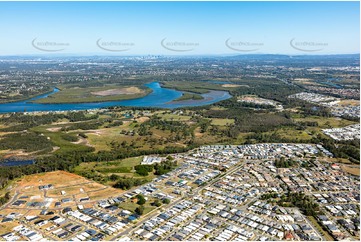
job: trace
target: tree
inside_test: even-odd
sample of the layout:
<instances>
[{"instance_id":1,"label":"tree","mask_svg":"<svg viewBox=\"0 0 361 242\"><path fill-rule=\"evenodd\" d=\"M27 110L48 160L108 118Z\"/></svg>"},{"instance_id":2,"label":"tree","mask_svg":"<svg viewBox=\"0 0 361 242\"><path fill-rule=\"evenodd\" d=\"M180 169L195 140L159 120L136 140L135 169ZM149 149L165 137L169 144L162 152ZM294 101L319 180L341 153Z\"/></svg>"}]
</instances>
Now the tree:
<instances>
[{"instance_id":1,"label":"tree","mask_svg":"<svg viewBox=\"0 0 361 242\"><path fill-rule=\"evenodd\" d=\"M159 199L155 199L155 200L152 204L153 206L160 207L162 205Z\"/></svg>"},{"instance_id":2,"label":"tree","mask_svg":"<svg viewBox=\"0 0 361 242\"><path fill-rule=\"evenodd\" d=\"M165 204L169 204L170 203L170 199L166 198L164 199L163 200L164 205Z\"/></svg>"},{"instance_id":3,"label":"tree","mask_svg":"<svg viewBox=\"0 0 361 242\"><path fill-rule=\"evenodd\" d=\"M175 159L171 156L169 155L165 158L170 161L174 160Z\"/></svg>"},{"instance_id":4,"label":"tree","mask_svg":"<svg viewBox=\"0 0 361 242\"><path fill-rule=\"evenodd\" d=\"M148 172L152 172L153 170L153 165L139 165L135 166L136 173L142 176L147 176L148 174Z\"/></svg>"},{"instance_id":5,"label":"tree","mask_svg":"<svg viewBox=\"0 0 361 242\"><path fill-rule=\"evenodd\" d=\"M125 139L121 144L121 145L123 148L127 147L127 141Z\"/></svg>"},{"instance_id":6,"label":"tree","mask_svg":"<svg viewBox=\"0 0 361 242\"><path fill-rule=\"evenodd\" d=\"M113 174L109 176L109 178L111 181L115 181L119 179L121 177L119 175Z\"/></svg>"},{"instance_id":7,"label":"tree","mask_svg":"<svg viewBox=\"0 0 361 242\"><path fill-rule=\"evenodd\" d=\"M137 204L139 205L143 205L147 202L146 201L143 195L139 194L135 197L138 199Z\"/></svg>"},{"instance_id":8,"label":"tree","mask_svg":"<svg viewBox=\"0 0 361 242\"><path fill-rule=\"evenodd\" d=\"M135 213L137 213L139 215L143 215L144 211L144 206L140 206L135 209Z\"/></svg>"}]
</instances>

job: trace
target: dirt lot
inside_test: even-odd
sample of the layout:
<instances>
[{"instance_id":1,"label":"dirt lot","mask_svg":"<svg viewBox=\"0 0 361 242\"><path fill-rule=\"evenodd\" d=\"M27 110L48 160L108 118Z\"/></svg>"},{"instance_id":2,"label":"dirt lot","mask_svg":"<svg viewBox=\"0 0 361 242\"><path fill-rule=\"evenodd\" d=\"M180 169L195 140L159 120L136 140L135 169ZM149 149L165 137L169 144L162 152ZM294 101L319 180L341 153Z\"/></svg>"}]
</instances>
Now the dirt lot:
<instances>
[{"instance_id":1,"label":"dirt lot","mask_svg":"<svg viewBox=\"0 0 361 242\"><path fill-rule=\"evenodd\" d=\"M60 131L62 127L51 127L53 128L48 128L45 130L52 132L56 132Z\"/></svg>"},{"instance_id":2,"label":"dirt lot","mask_svg":"<svg viewBox=\"0 0 361 242\"><path fill-rule=\"evenodd\" d=\"M136 121L140 123L143 123L149 120L151 118L147 117L139 117L141 118L137 118Z\"/></svg>"},{"instance_id":3,"label":"dirt lot","mask_svg":"<svg viewBox=\"0 0 361 242\"><path fill-rule=\"evenodd\" d=\"M244 85L234 84L223 84L222 87L226 87L230 88L241 87L241 86L246 87L250 87L248 85Z\"/></svg>"},{"instance_id":4,"label":"dirt lot","mask_svg":"<svg viewBox=\"0 0 361 242\"><path fill-rule=\"evenodd\" d=\"M341 100L338 104L342 106L348 106L346 105L356 106L360 106L360 101L358 100L354 100L350 99L348 100Z\"/></svg>"},{"instance_id":5,"label":"dirt lot","mask_svg":"<svg viewBox=\"0 0 361 242\"><path fill-rule=\"evenodd\" d=\"M60 208L70 206L74 206L78 204L80 198L90 197L89 203L94 203L98 200L108 198L108 197L121 195L123 191L119 189L115 189L92 181L78 175L62 171L51 172L38 174L27 176L19 181L14 186L17 196L17 199L22 196L28 196L24 199L28 202L50 202L47 206L49 208L54 208L55 202L58 202L65 198L70 198L71 202L63 203ZM52 188L47 190L40 190L38 186L52 184ZM26 205L24 205L20 208L27 209Z\"/></svg>"},{"instance_id":6,"label":"dirt lot","mask_svg":"<svg viewBox=\"0 0 361 242\"><path fill-rule=\"evenodd\" d=\"M137 87L126 87L128 88L114 89L110 89L102 91L92 92L91 93L91 94L99 96L105 96L120 95L124 94L127 95L132 94L136 94L143 93L143 91Z\"/></svg>"},{"instance_id":7,"label":"dirt lot","mask_svg":"<svg viewBox=\"0 0 361 242\"><path fill-rule=\"evenodd\" d=\"M360 176L360 166L354 165L341 165L341 169L344 171L353 175Z\"/></svg>"},{"instance_id":8,"label":"dirt lot","mask_svg":"<svg viewBox=\"0 0 361 242\"><path fill-rule=\"evenodd\" d=\"M320 158L320 160L325 161L330 163L334 163L338 164L343 171L353 175L360 176L360 166L358 165L352 164L348 159L336 158Z\"/></svg>"}]
</instances>

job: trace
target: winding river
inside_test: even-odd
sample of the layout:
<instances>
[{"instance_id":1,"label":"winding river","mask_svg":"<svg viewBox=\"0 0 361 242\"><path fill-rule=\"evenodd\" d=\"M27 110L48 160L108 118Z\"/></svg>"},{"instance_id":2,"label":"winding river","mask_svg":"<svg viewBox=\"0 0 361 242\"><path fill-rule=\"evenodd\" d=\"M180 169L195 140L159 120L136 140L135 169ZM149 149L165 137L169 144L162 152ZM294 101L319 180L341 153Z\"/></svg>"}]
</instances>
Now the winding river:
<instances>
[{"instance_id":1,"label":"winding river","mask_svg":"<svg viewBox=\"0 0 361 242\"><path fill-rule=\"evenodd\" d=\"M158 82L153 82L144 85L153 90L152 92L146 96L139 98L126 100L101 102L81 103L57 104L41 104L32 102L32 101L46 97L60 91L56 88L50 93L45 94L23 101L0 104L0 113L17 112L52 111L60 111L81 110L85 110L103 108L114 106L149 107L167 108L171 109L176 108L190 106L200 106L212 104L232 97L227 91L211 91L205 94L202 94L203 98L202 100L194 100L172 101L182 96L182 92L175 90L161 87Z\"/></svg>"}]
</instances>

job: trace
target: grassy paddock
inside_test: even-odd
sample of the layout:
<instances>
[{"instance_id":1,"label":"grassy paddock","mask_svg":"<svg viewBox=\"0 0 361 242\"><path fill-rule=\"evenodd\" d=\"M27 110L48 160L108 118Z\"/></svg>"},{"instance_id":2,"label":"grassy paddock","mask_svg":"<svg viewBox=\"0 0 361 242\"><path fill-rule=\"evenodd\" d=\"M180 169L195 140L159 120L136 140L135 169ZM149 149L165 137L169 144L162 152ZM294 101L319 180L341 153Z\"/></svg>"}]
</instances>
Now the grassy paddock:
<instances>
[{"instance_id":1,"label":"grassy paddock","mask_svg":"<svg viewBox=\"0 0 361 242\"><path fill-rule=\"evenodd\" d=\"M356 122L343 119L336 117L323 117L315 116L307 117L303 118L300 114L294 114L293 117L294 121L299 122L316 122L318 123L318 127L323 129L330 128L335 128L347 126L353 124L357 123Z\"/></svg>"},{"instance_id":2,"label":"grassy paddock","mask_svg":"<svg viewBox=\"0 0 361 242\"><path fill-rule=\"evenodd\" d=\"M224 125L234 124L234 119L228 119L216 118L212 118L212 120L211 124L213 125L226 126Z\"/></svg>"},{"instance_id":3,"label":"grassy paddock","mask_svg":"<svg viewBox=\"0 0 361 242\"><path fill-rule=\"evenodd\" d=\"M169 114L159 114L156 116L158 116L165 120L170 121L172 120L177 121L189 121L191 118L191 116L185 115Z\"/></svg>"},{"instance_id":4,"label":"grassy paddock","mask_svg":"<svg viewBox=\"0 0 361 242\"><path fill-rule=\"evenodd\" d=\"M127 201L119 204L119 206L120 208L134 212L137 207L139 207L139 205L135 202L133 202L129 200ZM143 205L144 207L144 211L143 215L144 215L150 212L156 208L156 207L151 205L151 204L154 200L155 199L148 198L148 201Z\"/></svg>"},{"instance_id":5,"label":"grassy paddock","mask_svg":"<svg viewBox=\"0 0 361 242\"><path fill-rule=\"evenodd\" d=\"M141 156L139 157L135 157L119 160L107 162L92 162L82 163L73 169L76 174L91 173L96 173L105 176L109 176L113 174L129 177L144 179L151 179L156 176L150 172L148 176L141 176L134 172L134 166L139 165L144 157Z\"/></svg>"},{"instance_id":6,"label":"grassy paddock","mask_svg":"<svg viewBox=\"0 0 361 242\"><path fill-rule=\"evenodd\" d=\"M350 165L341 165L341 169L346 172L353 175L358 176L360 176L360 166Z\"/></svg>"}]
</instances>

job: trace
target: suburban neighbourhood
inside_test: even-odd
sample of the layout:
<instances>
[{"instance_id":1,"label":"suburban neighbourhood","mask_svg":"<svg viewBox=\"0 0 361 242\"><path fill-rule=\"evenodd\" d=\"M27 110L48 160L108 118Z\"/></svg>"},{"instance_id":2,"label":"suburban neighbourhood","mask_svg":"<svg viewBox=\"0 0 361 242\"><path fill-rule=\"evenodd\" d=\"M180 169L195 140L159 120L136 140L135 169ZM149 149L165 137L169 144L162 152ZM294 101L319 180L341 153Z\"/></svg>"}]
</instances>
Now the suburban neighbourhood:
<instances>
[{"instance_id":1,"label":"suburban neighbourhood","mask_svg":"<svg viewBox=\"0 0 361 242\"><path fill-rule=\"evenodd\" d=\"M345 100L331 96L321 94L306 92L303 92L295 94L289 96L289 98L295 98L320 105L331 109L331 113L336 116L341 117L354 117L359 118L360 116L360 102L356 100L352 101L352 103L345 103Z\"/></svg>"},{"instance_id":2,"label":"suburban neighbourhood","mask_svg":"<svg viewBox=\"0 0 361 242\"><path fill-rule=\"evenodd\" d=\"M256 240L260 241L271 240L358 240L360 227L359 220L359 178L342 171L341 165L328 161L333 155L320 145L300 144L262 144L234 146L230 145L214 145L204 146L186 153L171 155L180 164L175 170L155 178L151 182L124 192L116 191L117 195L110 191L94 199L84 195L75 195L67 198L66 192L61 189L59 199L22 196L12 200L5 210L1 211L1 225L8 225L8 232L1 235L2 239L7 241L22 240L38 241L55 240L83 241L90 240L118 240L122 241L135 240L172 240L176 241L189 240L196 241L201 240L234 241ZM121 206L140 197L162 201L159 206L145 214L131 212ZM305 207L301 204L293 204L290 199L295 194L303 194L310 203ZM43 184L29 189L37 189L48 194L58 188L55 184ZM141 163L161 162L160 158L146 155ZM85 181L82 190L87 190Z\"/></svg>"}]
</instances>

